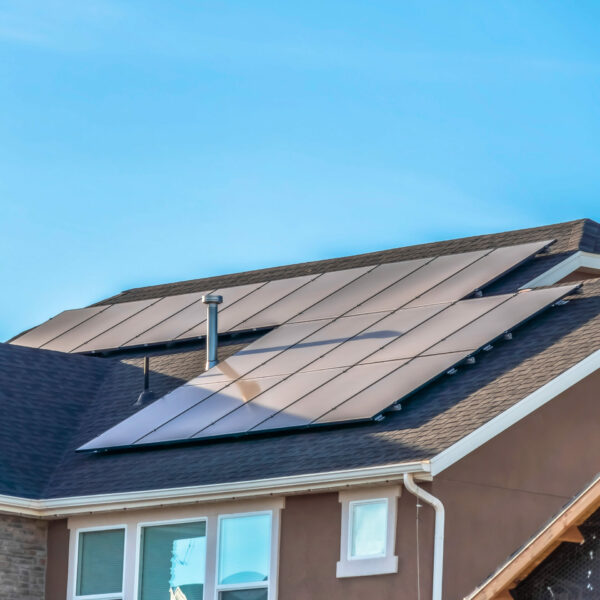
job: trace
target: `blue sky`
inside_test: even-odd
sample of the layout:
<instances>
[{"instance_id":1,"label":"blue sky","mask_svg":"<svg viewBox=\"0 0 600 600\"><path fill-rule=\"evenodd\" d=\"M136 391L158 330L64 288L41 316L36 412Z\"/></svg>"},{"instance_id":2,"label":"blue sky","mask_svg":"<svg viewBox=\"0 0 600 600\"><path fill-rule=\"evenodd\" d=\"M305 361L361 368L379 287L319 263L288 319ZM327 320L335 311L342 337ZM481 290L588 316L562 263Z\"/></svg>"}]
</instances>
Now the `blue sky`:
<instances>
[{"instance_id":1,"label":"blue sky","mask_svg":"<svg viewBox=\"0 0 600 600\"><path fill-rule=\"evenodd\" d=\"M83 306L125 288L347 254L584 217L600 219L600 35L600 2L494 2L307 0L301 2L198 0L159 1L151 0L0 0L0 282L0 339L4 339L67 308Z\"/></svg>"}]
</instances>

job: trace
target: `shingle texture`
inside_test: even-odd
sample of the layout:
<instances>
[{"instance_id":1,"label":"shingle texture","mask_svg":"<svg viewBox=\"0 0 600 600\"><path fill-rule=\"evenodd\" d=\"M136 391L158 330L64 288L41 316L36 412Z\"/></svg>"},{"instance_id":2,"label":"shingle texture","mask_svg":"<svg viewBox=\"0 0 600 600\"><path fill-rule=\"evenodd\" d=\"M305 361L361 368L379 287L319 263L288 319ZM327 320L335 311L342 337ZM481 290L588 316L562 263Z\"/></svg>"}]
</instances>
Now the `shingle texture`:
<instances>
[{"instance_id":1,"label":"shingle texture","mask_svg":"<svg viewBox=\"0 0 600 600\"><path fill-rule=\"evenodd\" d=\"M7 382L9 393L2 396L3 411L10 416L8 424L2 423L1 449L10 459L1 463L0 493L31 497L59 497L230 482L379 465L431 458L590 354L600 347L600 280L588 280L568 304L551 308L515 331L513 340L497 344L493 351L479 354L476 365L462 367L456 375L443 377L411 397L398 412L392 412L382 422L240 439L233 438L192 445L92 454L74 453L76 448L132 414L142 385L142 357L104 359L0 345L0 381ZM581 221L507 234L507 245L556 237L553 253L537 259L494 284L495 290L514 289L544 262L543 271L559 255L567 254L586 244L585 249L596 248L600 234L594 222ZM152 356L151 389L160 396L202 372L205 358L202 349ZM445 252L458 252L491 245L489 236L441 243ZM221 346L222 359L237 351L241 346ZM415 249L432 256L432 245ZM411 257L404 254L388 259L393 261Z\"/></svg>"}]
</instances>

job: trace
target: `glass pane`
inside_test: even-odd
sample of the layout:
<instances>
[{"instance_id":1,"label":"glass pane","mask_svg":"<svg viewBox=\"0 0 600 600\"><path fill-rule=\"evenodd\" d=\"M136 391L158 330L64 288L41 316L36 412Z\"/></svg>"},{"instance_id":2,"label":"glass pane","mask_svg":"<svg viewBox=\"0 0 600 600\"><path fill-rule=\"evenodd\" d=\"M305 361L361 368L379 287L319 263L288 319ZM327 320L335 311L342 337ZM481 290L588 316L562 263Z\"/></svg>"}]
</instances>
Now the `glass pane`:
<instances>
[{"instance_id":1,"label":"glass pane","mask_svg":"<svg viewBox=\"0 0 600 600\"><path fill-rule=\"evenodd\" d=\"M205 576L206 546L206 522L193 522L144 527L142 531L141 542L139 600L167 600L171 598L191 600L202 600Z\"/></svg>"},{"instance_id":2,"label":"glass pane","mask_svg":"<svg viewBox=\"0 0 600 600\"><path fill-rule=\"evenodd\" d=\"M220 522L219 543L219 584L240 584L264 581L268 579L270 559L271 517L268 513L255 515L222 518Z\"/></svg>"},{"instance_id":3,"label":"glass pane","mask_svg":"<svg viewBox=\"0 0 600 600\"><path fill-rule=\"evenodd\" d=\"M78 551L77 595L85 595L118 593L122 592L124 545L124 529L84 532L79 533Z\"/></svg>"},{"instance_id":4,"label":"glass pane","mask_svg":"<svg viewBox=\"0 0 600 600\"><path fill-rule=\"evenodd\" d=\"M219 593L219 600L267 600L268 596L268 591L265 587L260 589L238 590L224 591Z\"/></svg>"},{"instance_id":5,"label":"glass pane","mask_svg":"<svg viewBox=\"0 0 600 600\"><path fill-rule=\"evenodd\" d=\"M385 555L386 550L387 532L387 500L376 501L351 504L351 556L357 558Z\"/></svg>"}]
</instances>

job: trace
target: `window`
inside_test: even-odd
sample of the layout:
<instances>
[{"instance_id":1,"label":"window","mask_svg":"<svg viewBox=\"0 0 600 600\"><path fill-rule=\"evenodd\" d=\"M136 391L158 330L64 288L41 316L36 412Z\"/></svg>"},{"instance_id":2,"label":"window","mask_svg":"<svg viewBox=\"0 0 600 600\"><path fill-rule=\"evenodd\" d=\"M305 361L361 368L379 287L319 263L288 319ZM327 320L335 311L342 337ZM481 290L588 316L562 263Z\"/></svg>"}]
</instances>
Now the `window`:
<instances>
[{"instance_id":1,"label":"window","mask_svg":"<svg viewBox=\"0 0 600 600\"><path fill-rule=\"evenodd\" d=\"M388 499L384 498L375 500L357 501L350 503L349 544L349 559L359 559L385 556L386 551L387 531Z\"/></svg>"},{"instance_id":2,"label":"window","mask_svg":"<svg viewBox=\"0 0 600 600\"><path fill-rule=\"evenodd\" d=\"M125 532L125 528L113 528L100 530L82 530L78 532L77 543L77 572L75 586L75 598L84 598L91 596L111 600L121 600L123 596L123 572Z\"/></svg>"},{"instance_id":3,"label":"window","mask_svg":"<svg viewBox=\"0 0 600 600\"><path fill-rule=\"evenodd\" d=\"M396 527L396 515L397 499L400 493L400 488L396 486L383 488L356 491L340 492L339 499L342 505L342 521L340 551L340 560L337 564L337 577L362 576L397 572L397 558L394 554Z\"/></svg>"},{"instance_id":4,"label":"window","mask_svg":"<svg viewBox=\"0 0 600 600\"><path fill-rule=\"evenodd\" d=\"M138 600L166 600L173 598L191 600L203 600L205 577L206 553L206 521L196 521L147 526L141 527L140 546Z\"/></svg>"},{"instance_id":5,"label":"window","mask_svg":"<svg viewBox=\"0 0 600 600\"><path fill-rule=\"evenodd\" d=\"M218 600L267 600L268 596L271 555L271 513L251 513L253 514L225 516L219 518L217 594Z\"/></svg>"}]
</instances>

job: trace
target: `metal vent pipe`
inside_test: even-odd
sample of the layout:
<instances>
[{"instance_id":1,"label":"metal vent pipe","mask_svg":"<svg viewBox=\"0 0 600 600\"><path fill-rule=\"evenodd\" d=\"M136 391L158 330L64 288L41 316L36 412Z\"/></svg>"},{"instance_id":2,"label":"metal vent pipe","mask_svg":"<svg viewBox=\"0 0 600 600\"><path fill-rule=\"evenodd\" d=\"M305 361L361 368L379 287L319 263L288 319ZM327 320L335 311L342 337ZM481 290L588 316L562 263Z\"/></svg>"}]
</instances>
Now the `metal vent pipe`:
<instances>
[{"instance_id":1,"label":"metal vent pipe","mask_svg":"<svg viewBox=\"0 0 600 600\"><path fill-rule=\"evenodd\" d=\"M207 305L207 326L206 349L206 370L215 366L218 362L217 354L218 346L218 305L222 303L223 297L219 295L203 295L202 302Z\"/></svg>"}]
</instances>

